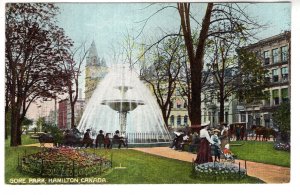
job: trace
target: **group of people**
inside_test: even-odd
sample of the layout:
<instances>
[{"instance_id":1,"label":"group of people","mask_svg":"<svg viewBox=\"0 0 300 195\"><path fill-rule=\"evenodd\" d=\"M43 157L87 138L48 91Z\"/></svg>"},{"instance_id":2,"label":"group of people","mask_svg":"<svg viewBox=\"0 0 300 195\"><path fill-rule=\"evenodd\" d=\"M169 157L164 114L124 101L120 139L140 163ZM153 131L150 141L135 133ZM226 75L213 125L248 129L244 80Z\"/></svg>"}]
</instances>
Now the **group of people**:
<instances>
[{"instance_id":1,"label":"group of people","mask_svg":"<svg viewBox=\"0 0 300 195\"><path fill-rule=\"evenodd\" d=\"M214 161L220 161L221 150L222 151L226 151L227 155L230 152L229 149L228 125L224 123L222 125L222 129L221 131L217 129L213 129L213 134L211 137L209 134L208 129L210 122L208 122L203 124L202 123L199 137L200 139L199 148L195 162L195 163L200 164L213 161L212 156L214 156ZM220 137L219 135L220 132Z\"/></svg>"},{"instance_id":2,"label":"group of people","mask_svg":"<svg viewBox=\"0 0 300 195\"><path fill-rule=\"evenodd\" d=\"M120 149L122 144L125 148L127 145L127 144L124 139L124 137L120 136L120 134L119 130L116 130L111 142L110 134L112 133L106 133L104 136L104 131L100 129L99 133L96 138L95 143L95 148L101 148L102 143L103 145L103 147L107 149L111 148L112 144L113 144L112 142L119 144L118 147ZM85 133L82 142L82 146L80 147L84 147L84 144L86 148L88 147L92 147L94 139L91 138L90 131L92 130L88 129L87 129Z\"/></svg>"}]
</instances>

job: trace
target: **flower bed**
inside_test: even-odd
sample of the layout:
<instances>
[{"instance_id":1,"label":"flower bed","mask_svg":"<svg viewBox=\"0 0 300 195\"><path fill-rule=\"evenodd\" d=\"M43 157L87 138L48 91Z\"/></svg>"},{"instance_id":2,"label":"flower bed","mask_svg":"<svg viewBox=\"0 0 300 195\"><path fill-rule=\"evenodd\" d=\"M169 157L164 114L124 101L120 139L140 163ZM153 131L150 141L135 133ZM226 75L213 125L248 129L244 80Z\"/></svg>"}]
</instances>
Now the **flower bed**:
<instances>
[{"instance_id":1,"label":"flower bed","mask_svg":"<svg viewBox=\"0 0 300 195\"><path fill-rule=\"evenodd\" d=\"M239 168L239 166L235 164L226 162L222 163L224 162L219 163L217 162L207 162L209 163L197 164L195 165L194 170L195 176L201 178L213 178L217 180L227 180L240 178L246 176L246 169L242 168Z\"/></svg>"},{"instance_id":2,"label":"flower bed","mask_svg":"<svg viewBox=\"0 0 300 195\"><path fill-rule=\"evenodd\" d=\"M290 151L290 144L288 143L284 143L278 142L276 143L275 143L273 147L275 147L273 148L277 150Z\"/></svg>"},{"instance_id":3,"label":"flower bed","mask_svg":"<svg viewBox=\"0 0 300 195\"><path fill-rule=\"evenodd\" d=\"M30 173L39 175L45 177L74 177L89 176L102 173L105 170L111 167L111 161L105 158L97 156L93 154L89 154L72 148L53 148L49 149L46 149L40 152L22 157L22 159L19 163L19 167L22 171Z\"/></svg>"}]
</instances>

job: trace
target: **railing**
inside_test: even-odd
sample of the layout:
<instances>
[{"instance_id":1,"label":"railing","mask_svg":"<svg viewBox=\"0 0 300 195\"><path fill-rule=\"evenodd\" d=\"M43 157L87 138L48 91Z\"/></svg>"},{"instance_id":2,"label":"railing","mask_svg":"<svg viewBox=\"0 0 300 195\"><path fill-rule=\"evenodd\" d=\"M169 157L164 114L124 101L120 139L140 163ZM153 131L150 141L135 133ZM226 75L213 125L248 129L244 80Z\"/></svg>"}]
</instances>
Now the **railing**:
<instances>
[{"instance_id":1,"label":"railing","mask_svg":"<svg viewBox=\"0 0 300 195\"><path fill-rule=\"evenodd\" d=\"M142 132L144 133L126 133L125 136L128 140L128 143L150 143L165 142L169 142L171 141L171 137L170 134L164 133L148 133Z\"/></svg>"}]
</instances>

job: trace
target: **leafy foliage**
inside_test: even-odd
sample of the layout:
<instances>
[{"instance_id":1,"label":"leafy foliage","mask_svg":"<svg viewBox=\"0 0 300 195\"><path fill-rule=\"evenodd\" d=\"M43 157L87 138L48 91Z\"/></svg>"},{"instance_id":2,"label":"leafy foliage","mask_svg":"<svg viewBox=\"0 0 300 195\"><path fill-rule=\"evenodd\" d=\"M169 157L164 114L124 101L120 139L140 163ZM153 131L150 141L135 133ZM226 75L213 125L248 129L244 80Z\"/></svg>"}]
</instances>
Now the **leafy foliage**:
<instances>
[{"instance_id":1,"label":"leafy foliage","mask_svg":"<svg viewBox=\"0 0 300 195\"><path fill-rule=\"evenodd\" d=\"M255 53L247 51L246 49L240 49L239 48L238 53L240 68L240 72L242 73L238 87L236 94L239 100L242 101L249 103L260 100L269 98L270 93L262 91L268 86L269 82L265 79L268 75L268 70L263 67L260 60L255 54Z\"/></svg>"},{"instance_id":2,"label":"leafy foliage","mask_svg":"<svg viewBox=\"0 0 300 195\"><path fill-rule=\"evenodd\" d=\"M57 93L60 94L64 92L68 80L70 76L64 73L61 66L62 62L71 58L68 50L73 44L72 40L66 36L63 29L56 25L56 21L55 17L58 13L58 7L50 3L11 3L6 4L5 41L5 52L6 96L6 100L11 110L11 145L16 146L21 144L21 123L30 105L39 98L51 98L55 97Z\"/></svg>"},{"instance_id":3,"label":"leafy foliage","mask_svg":"<svg viewBox=\"0 0 300 195\"><path fill-rule=\"evenodd\" d=\"M182 40L178 37L169 38L164 40L157 45L155 49L152 50L151 61L151 65L143 70L141 78L149 84L151 88L162 111L162 115L167 126L168 120L170 114L172 101L171 100L176 88L181 68L183 56L180 49L182 49Z\"/></svg>"},{"instance_id":4,"label":"leafy foliage","mask_svg":"<svg viewBox=\"0 0 300 195\"><path fill-rule=\"evenodd\" d=\"M279 130L281 133L281 137L283 140L284 141L289 141L290 137L290 103L289 101L287 102L282 102L279 106L274 112L272 116L273 116L273 122L278 126Z\"/></svg>"}]
</instances>

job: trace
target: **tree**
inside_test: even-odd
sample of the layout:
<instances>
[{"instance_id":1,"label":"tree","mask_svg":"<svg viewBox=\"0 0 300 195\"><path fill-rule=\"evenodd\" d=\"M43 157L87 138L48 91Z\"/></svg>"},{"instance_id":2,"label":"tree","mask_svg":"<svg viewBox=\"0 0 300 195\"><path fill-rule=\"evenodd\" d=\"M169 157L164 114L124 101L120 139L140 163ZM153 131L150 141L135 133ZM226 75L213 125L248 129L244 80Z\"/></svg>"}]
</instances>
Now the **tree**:
<instances>
[{"instance_id":1,"label":"tree","mask_svg":"<svg viewBox=\"0 0 300 195\"><path fill-rule=\"evenodd\" d=\"M80 46L74 49L70 49L69 52L70 54L69 59L65 59L63 63L63 65L64 73L70 77L67 81L67 91L70 104L71 112L71 127L74 127L75 123L75 105L78 99L79 83L79 77L81 73L81 67L88 52L88 51L85 46L85 43L82 43Z\"/></svg>"},{"instance_id":2,"label":"tree","mask_svg":"<svg viewBox=\"0 0 300 195\"><path fill-rule=\"evenodd\" d=\"M6 4L6 20L5 25L6 29L5 34L6 42L5 42L6 88L6 104L11 111L10 117L11 127L11 146L16 146L21 145L21 124L31 103L42 97L49 98L53 98L58 93L63 93L69 77L62 71L61 64L69 56L68 49L72 46L72 42L65 34L62 28L56 25L55 17L59 8L50 3L14 3L12 4Z\"/></svg>"},{"instance_id":3,"label":"tree","mask_svg":"<svg viewBox=\"0 0 300 195\"><path fill-rule=\"evenodd\" d=\"M39 132L42 132L44 130L45 132L45 129L44 129L46 125L45 118L46 117L39 117L36 122L36 125Z\"/></svg>"},{"instance_id":4,"label":"tree","mask_svg":"<svg viewBox=\"0 0 300 195\"><path fill-rule=\"evenodd\" d=\"M201 92L203 83L202 82L202 73L204 65L204 59L206 47L206 42L209 37L220 37L226 39L224 35L245 38L253 36L251 32L253 30L261 27L258 23L251 19L238 4L228 4L208 3L206 9L201 25L191 14L191 3L177 3L177 8L179 13L181 26L183 34L191 71L191 114L190 118L192 126L197 128L194 130L199 130L201 122ZM191 20L199 24L200 28L196 40L193 40Z\"/></svg>"},{"instance_id":5,"label":"tree","mask_svg":"<svg viewBox=\"0 0 300 195\"><path fill-rule=\"evenodd\" d=\"M243 101L247 103L251 103L259 101L264 99L268 99L270 95L269 92L263 91L268 87L269 83L267 79L268 75L268 70L261 65L261 61L259 57L257 57L255 53L249 51L248 52L246 48L242 48L237 50L239 63L239 69L240 79L236 82L240 83L237 90L235 90L235 94L239 101Z\"/></svg>"},{"instance_id":6,"label":"tree","mask_svg":"<svg viewBox=\"0 0 300 195\"><path fill-rule=\"evenodd\" d=\"M274 122L277 127L278 125L279 130L281 133L281 137L283 140L284 141L289 141L290 137L290 102L288 101L286 102L282 102L272 115L273 119L273 123Z\"/></svg>"},{"instance_id":7,"label":"tree","mask_svg":"<svg viewBox=\"0 0 300 195\"><path fill-rule=\"evenodd\" d=\"M211 60L211 64L210 66L213 82L209 83L209 93L214 95L218 97L218 101L220 104L220 112L219 119L220 123L224 123L224 114L225 100L227 100L231 97L238 97L240 101L242 99L249 101L252 100L258 100L266 98L266 94L262 91L267 87L267 83L265 79L268 72L261 64L260 58L259 60L254 53L249 52L244 49L239 49L237 56L235 51L237 46L240 44L240 40L235 38L231 39L227 38L228 39L212 38L210 42L213 55Z\"/></svg>"},{"instance_id":8,"label":"tree","mask_svg":"<svg viewBox=\"0 0 300 195\"><path fill-rule=\"evenodd\" d=\"M158 104L162 112L163 118L166 125L168 125L168 120L170 115L172 102L171 99L174 92L176 88L178 77L181 68L182 60L182 55L180 52L181 41L179 37L172 38L166 39L158 44L155 49L152 57L153 61L149 67L144 69L142 74L141 79L145 81L150 85L153 92L156 98Z\"/></svg>"}]
</instances>

